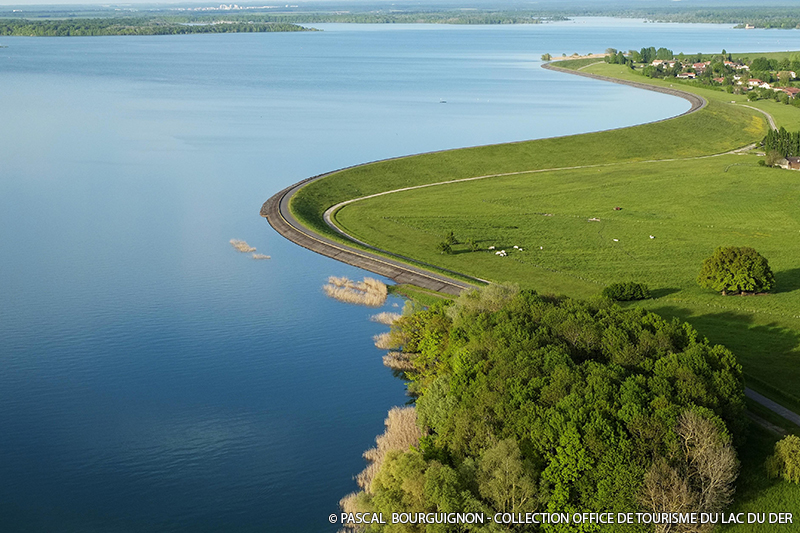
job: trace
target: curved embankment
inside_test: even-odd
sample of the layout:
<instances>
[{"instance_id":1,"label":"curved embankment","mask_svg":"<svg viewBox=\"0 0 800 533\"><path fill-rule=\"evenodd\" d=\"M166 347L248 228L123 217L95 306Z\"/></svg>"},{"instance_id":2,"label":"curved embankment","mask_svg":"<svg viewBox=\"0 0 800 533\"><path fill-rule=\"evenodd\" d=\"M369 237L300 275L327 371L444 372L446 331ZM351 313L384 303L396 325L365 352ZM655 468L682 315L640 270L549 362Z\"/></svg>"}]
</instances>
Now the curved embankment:
<instances>
[{"instance_id":1,"label":"curved embankment","mask_svg":"<svg viewBox=\"0 0 800 533\"><path fill-rule=\"evenodd\" d=\"M465 289L474 285L409 264L408 261L433 268L437 267L386 251L361 242L342 231L330 221L330 208L326 213L325 219L329 226L344 237L382 254L397 257L398 261L329 239L303 226L292 214L289 208L289 204L293 195L306 185L340 171L337 170L309 178L290 186L274 195L263 204L260 213L278 233L289 240L314 252L386 277L398 283L408 283L424 288L456 295ZM558 67L544 63L543 68L658 92L680 97L690 101L691 108L677 117L701 110L707 103L705 99L697 95L675 89L654 86L643 83L617 79ZM487 280L472 278L477 285ZM457 276L470 278L460 273L453 272ZM372 163L365 163L357 166L363 166Z\"/></svg>"},{"instance_id":2,"label":"curved embankment","mask_svg":"<svg viewBox=\"0 0 800 533\"><path fill-rule=\"evenodd\" d=\"M541 66L546 69L580 76L603 81L620 84L679 97L685 99L690 102L691 106L689 110L679 115L662 120L668 120L695 112L706 106L707 102L705 99L698 95L677 89L652 85L646 83L624 80L598 75L577 70L568 69L556 66L551 63L546 63Z\"/></svg>"},{"instance_id":3,"label":"curved embankment","mask_svg":"<svg viewBox=\"0 0 800 533\"><path fill-rule=\"evenodd\" d=\"M289 205L292 196L301 188L311 182L326 177L334 172L330 172L304 180L277 193L263 204L260 213L278 233L289 240L314 252L369 271L393 280L398 283L408 283L427 289L457 295L463 290L473 286L464 282L374 254L333 241L302 226L290 212ZM396 256L409 261L413 259ZM476 283L484 281L476 279Z\"/></svg>"}]
</instances>

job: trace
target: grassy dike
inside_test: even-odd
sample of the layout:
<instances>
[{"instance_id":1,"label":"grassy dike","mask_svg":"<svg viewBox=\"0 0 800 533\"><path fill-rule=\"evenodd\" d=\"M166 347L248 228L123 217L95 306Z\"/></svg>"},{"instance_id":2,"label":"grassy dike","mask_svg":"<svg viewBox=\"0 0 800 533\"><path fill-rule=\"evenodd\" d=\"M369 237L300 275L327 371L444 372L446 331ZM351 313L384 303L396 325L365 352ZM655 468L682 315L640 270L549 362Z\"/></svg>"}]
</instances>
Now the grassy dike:
<instances>
[{"instance_id":1,"label":"grassy dike","mask_svg":"<svg viewBox=\"0 0 800 533\"><path fill-rule=\"evenodd\" d=\"M656 123L595 133L418 155L365 165L337 172L302 189L292 200L291 211L304 225L331 238L343 240L322 221L325 210L342 201L400 188L502 173L518 174L400 192L349 204L334 213L334 222L352 236L383 249L480 278L515 282L543 293L557 293L580 298L594 297L610 282L631 280L650 284L655 298L634 305L690 322L712 341L730 346L744 367L748 386L798 412L800 405L800 270L798 246L800 235L800 173L758 167L758 156L737 154L719 155L761 140L769 128L764 115L746 105L765 110L787 129L800 129L800 109L771 102L747 102L744 97L676 81L650 80L617 65L584 61L574 66L585 72L672 87L701 95L709 104L699 112ZM769 296L725 297L700 289L694 281L703 259L720 245L752 246L768 257L778 280L778 290ZM786 511L800 506L800 487L766 479L762 462L779 436L753 424L751 444L742 453L742 474L734 510L744 512ZM458 244L451 255L439 254L435 245L452 229L460 240L473 239L482 250L474 252ZM496 257L488 246L507 249L509 257ZM735 531L759 531L748 525L725 528Z\"/></svg>"}]
</instances>

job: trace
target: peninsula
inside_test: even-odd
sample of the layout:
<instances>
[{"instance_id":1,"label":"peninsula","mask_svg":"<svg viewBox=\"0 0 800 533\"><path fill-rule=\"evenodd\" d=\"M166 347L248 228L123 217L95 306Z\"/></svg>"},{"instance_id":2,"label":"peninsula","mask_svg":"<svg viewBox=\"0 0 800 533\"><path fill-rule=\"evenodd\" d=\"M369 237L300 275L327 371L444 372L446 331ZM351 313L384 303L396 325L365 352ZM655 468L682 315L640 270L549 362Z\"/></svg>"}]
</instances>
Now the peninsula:
<instances>
[{"instance_id":1,"label":"peninsula","mask_svg":"<svg viewBox=\"0 0 800 533\"><path fill-rule=\"evenodd\" d=\"M422 154L361 165L319 176L282 192L266 203L261 213L283 234L293 240L294 231L327 244L306 247L337 259L342 249L380 261L391 257L400 271L422 271L475 285L482 279L577 298L591 298L616 281L648 283L654 297L627 305L691 323L703 337L731 348L742 366L748 388L748 410L794 432L794 424L753 400L769 398L795 413L800 411L796 384L800 381L800 314L800 270L793 244L800 229L790 200L800 192L798 174L766 166L760 146L773 125L790 130L800 130L800 110L779 100L754 98L688 80L642 76L645 65L624 65L588 59L543 64L548 69L680 96L691 103L690 109L678 117L638 126L579 135ZM723 296L700 288L695 281L702 261L718 246L752 246L766 255L775 271L777 290L766 297ZM764 461L763 448L752 461ZM402 273L387 275L402 283ZM373 271L369 263L351 263ZM454 284L446 292L458 292Z\"/></svg>"}]
</instances>

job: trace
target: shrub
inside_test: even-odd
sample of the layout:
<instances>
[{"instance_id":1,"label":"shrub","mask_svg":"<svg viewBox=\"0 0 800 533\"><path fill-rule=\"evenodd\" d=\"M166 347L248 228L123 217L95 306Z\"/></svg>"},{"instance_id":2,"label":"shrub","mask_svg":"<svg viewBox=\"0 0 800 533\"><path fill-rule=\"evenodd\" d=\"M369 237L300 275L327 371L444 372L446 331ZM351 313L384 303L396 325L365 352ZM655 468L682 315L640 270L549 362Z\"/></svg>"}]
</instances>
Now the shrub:
<instances>
[{"instance_id":1,"label":"shrub","mask_svg":"<svg viewBox=\"0 0 800 533\"><path fill-rule=\"evenodd\" d=\"M646 299L651 297L649 289L647 285L633 282L624 282L620 283L615 283L608 286L603 290L602 295L616 301L629 301Z\"/></svg>"},{"instance_id":2,"label":"shrub","mask_svg":"<svg viewBox=\"0 0 800 533\"><path fill-rule=\"evenodd\" d=\"M446 235L443 241L447 243L447 244L452 245L458 244L458 241L455 236L453 231L449 231Z\"/></svg>"},{"instance_id":3,"label":"shrub","mask_svg":"<svg viewBox=\"0 0 800 533\"><path fill-rule=\"evenodd\" d=\"M783 157L777 150L771 150L766 154L765 165L770 167L778 165L783 158Z\"/></svg>"},{"instance_id":4,"label":"shrub","mask_svg":"<svg viewBox=\"0 0 800 533\"><path fill-rule=\"evenodd\" d=\"M713 255L705 260L697 280L701 287L720 291L724 296L729 291L734 291L739 293L768 291L772 289L775 283L774 276L765 258L752 248L748 247L718 247Z\"/></svg>"},{"instance_id":5,"label":"shrub","mask_svg":"<svg viewBox=\"0 0 800 533\"><path fill-rule=\"evenodd\" d=\"M477 251L479 250L479 246L477 242L473 239L470 238L465 241L465 243L469 248L472 251Z\"/></svg>"},{"instance_id":6,"label":"shrub","mask_svg":"<svg viewBox=\"0 0 800 533\"><path fill-rule=\"evenodd\" d=\"M437 244L437 249L440 253L445 254L450 254L452 253L452 249L451 244L446 241L442 241Z\"/></svg>"},{"instance_id":7,"label":"shrub","mask_svg":"<svg viewBox=\"0 0 800 533\"><path fill-rule=\"evenodd\" d=\"M800 437L790 434L775 444L775 453L768 458L766 464L768 475L773 478L781 477L790 482L800 484Z\"/></svg>"}]
</instances>

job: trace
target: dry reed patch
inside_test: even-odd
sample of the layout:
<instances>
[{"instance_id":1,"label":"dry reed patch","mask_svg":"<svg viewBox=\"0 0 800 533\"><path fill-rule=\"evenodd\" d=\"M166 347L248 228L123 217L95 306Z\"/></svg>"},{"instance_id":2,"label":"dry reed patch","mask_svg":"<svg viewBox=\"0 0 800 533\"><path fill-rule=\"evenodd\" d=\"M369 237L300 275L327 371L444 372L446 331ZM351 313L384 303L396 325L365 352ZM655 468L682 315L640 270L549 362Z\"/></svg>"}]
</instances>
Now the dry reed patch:
<instances>
[{"instance_id":1,"label":"dry reed patch","mask_svg":"<svg viewBox=\"0 0 800 533\"><path fill-rule=\"evenodd\" d=\"M322 287L326 295L342 302L363 305L371 307L378 307L384 304L388 295L388 290L385 284L373 278L366 277L360 282L353 281L345 277L340 277L332 276L328 278L328 283Z\"/></svg>"},{"instance_id":2,"label":"dry reed patch","mask_svg":"<svg viewBox=\"0 0 800 533\"><path fill-rule=\"evenodd\" d=\"M402 315L398 313L386 312L382 312L377 314L370 317L371 321L379 323L390 326L402 316Z\"/></svg>"},{"instance_id":3,"label":"dry reed patch","mask_svg":"<svg viewBox=\"0 0 800 533\"><path fill-rule=\"evenodd\" d=\"M272 258L268 255L261 254L257 253L253 253L252 256L253 259L260 260L265 260L270 259Z\"/></svg>"},{"instance_id":4,"label":"dry reed patch","mask_svg":"<svg viewBox=\"0 0 800 533\"><path fill-rule=\"evenodd\" d=\"M392 339L391 333L387 332L373 336L374 345L378 348L387 350L398 347Z\"/></svg>"},{"instance_id":5,"label":"dry reed patch","mask_svg":"<svg viewBox=\"0 0 800 533\"><path fill-rule=\"evenodd\" d=\"M246 241L242 240L235 239L231 239L229 242L236 250L242 253L246 253L255 252L256 248L250 246Z\"/></svg>"},{"instance_id":6,"label":"dry reed patch","mask_svg":"<svg viewBox=\"0 0 800 533\"><path fill-rule=\"evenodd\" d=\"M364 452L363 456L369 463L366 469L356 477L357 484L367 493L371 493L371 483L382 465L386 455L390 451L406 451L412 446L418 446L422 433L418 427L415 407L394 407L388 412L388 416L385 421L385 432L376 438L376 447L371 448Z\"/></svg>"},{"instance_id":7,"label":"dry reed patch","mask_svg":"<svg viewBox=\"0 0 800 533\"><path fill-rule=\"evenodd\" d=\"M394 370L405 371L413 370L414 366L410 358L410 354L403 352L396 352L392 351L384 355L382 359L384 365Z\"/></svg>"}]
</instances>

